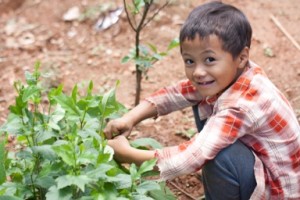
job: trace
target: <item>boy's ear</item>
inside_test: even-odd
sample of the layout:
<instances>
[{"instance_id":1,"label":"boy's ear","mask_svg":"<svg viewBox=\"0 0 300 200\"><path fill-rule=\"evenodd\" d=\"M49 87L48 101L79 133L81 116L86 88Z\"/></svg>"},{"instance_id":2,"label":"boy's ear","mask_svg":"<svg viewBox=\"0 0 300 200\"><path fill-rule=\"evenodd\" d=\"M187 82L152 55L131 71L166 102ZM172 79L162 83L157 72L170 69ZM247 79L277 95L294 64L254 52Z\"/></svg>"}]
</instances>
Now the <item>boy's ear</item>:
<instances>
[{"instance_id":1,"label":"boy's ear","mask_svg":"<svg viewBox=\"0 0 300 200\"><path fill-rule=\"evenodd\" d=\"M249 49L248 47L244 47L244 48L241 52L238 58L239 60L239 68L244 68L247 63L248 63L249 57Z\"/></svg>"}]
</instances>

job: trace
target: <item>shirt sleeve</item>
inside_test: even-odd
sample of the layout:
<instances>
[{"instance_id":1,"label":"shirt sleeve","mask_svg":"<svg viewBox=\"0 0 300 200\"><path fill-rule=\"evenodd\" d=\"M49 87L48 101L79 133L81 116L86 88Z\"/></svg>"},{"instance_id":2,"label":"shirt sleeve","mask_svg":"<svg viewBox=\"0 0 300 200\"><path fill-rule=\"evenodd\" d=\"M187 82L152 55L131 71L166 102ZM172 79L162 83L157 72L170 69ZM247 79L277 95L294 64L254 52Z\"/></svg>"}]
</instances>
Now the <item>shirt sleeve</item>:
<instances>
[{"instance_id":1,"label":"shirt sleeve","mask_svg":"<svg viewBox=\"0 0 300 200\"><path fill-rule=\"evenodd\" d=\"M200 101L201 101L201 97L192 84L187 80L183 80L185 81L181 81L175 85L163 88L157 91L151 95L147 98L145 100L155 105L157 109L158 115L164 115L174 111L180 110L193 105Z\"/></svg>"},{"instance_id":2,"label":"shirt sleeve","mask_svg":"<svg viewBox=\"0 0 300 200\"><path fill-rule=\"evenodd\" d=\"M161 150L157 150L156 157L159 159L157 164L160 171L161 179L166 180L174 178L178 176L195 172L201 169L205 162L214 158L220 151L236 141L240 137L252 131L250 130L253 124L252 120L246 116L245 112L239 109L227 109L218 113L210 118L202 131L189 141L188 141L177 146L167 147Z\"/></svg>"}]
</instances>

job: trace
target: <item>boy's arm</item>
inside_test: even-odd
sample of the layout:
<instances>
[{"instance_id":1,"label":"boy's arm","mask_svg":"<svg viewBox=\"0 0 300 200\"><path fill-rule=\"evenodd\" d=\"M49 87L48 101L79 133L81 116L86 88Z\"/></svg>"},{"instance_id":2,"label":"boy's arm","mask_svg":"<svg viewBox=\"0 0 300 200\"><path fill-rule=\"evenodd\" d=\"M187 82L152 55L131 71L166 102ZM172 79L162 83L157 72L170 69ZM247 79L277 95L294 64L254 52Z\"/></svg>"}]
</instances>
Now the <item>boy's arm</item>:
<instances>
[{"instance_id":1,"label":"boy's arm","mask_svg":"<svg viewBox=\"0 0 300 200\"><path fill-rule=\"evenodd\" d=\"M117 135L121 134L127 136L129 135L133 127L134 126L143 120L149 118L170 113L170 112L182 109L191 106L195 104L201 100L199 94L189 81L185 80L186 81L181 81L175 85L163 88L154 93L143 101L141 103L131 110L121 118L110 121L107 125L104 132L108 140Z\"/></svg>"},{"instance_id":2,"label":"boy's arm","mask_svg":"<svg viewBox=\"0 0 300 200\"><path fill-rule=\"evenodd\" d=\"M202 100L202 98L199 93L196 89L191 83L190 81L186 80L182 80L177 83L177 84L170 86L162 88L151 95L148 98L144 99L154 104L157 110L159 116L160 115L165 115L174 111L180 110L194 105L198 103Z\"/></svg>"},{"instance_id":3,"label":"boy's arm","mask_svg":"<svg viewBox=\"0 0 300 200\"><path fill-rule=\"evenodd\" d=\"M117 135L121 134L127 136L129 135L133 127L137 124L143 120L148 118L157 116L157 111L155 105L146 101L143 101L138 105L131 110L122 117L111 121L108 123L104 131L105 134L107 139L110 139Z\"/></svg>"},{"instance_id":4,"label":"boy's arm","mask_svg":"<svg viewBox=\"0 0 300 200\"><path fill-rule=\"evenodd\" d=\"M134 126L143 120L149 118L157 116L158 113L157 112L155 105L147 101L142 101L142 102L127 113L123 116L124 118L128 119L129 122L130 120L133 125Z\"/></svg>"},{"instance_id":5,"label":"boy's arm","mask_svg":"<svg viewBox=\"0 0 300 200\"><path fill-rule=\"evenodd\" d=\"M114 150L114 158L118 161L122 163L134 163L138 165L140 165L145 161L155 158L155 151L153 150L142 150L131 147L128 141L123 135L115 137L113 140L108 140L108 145L111 146Z\"/></svg>"}]
</instances>

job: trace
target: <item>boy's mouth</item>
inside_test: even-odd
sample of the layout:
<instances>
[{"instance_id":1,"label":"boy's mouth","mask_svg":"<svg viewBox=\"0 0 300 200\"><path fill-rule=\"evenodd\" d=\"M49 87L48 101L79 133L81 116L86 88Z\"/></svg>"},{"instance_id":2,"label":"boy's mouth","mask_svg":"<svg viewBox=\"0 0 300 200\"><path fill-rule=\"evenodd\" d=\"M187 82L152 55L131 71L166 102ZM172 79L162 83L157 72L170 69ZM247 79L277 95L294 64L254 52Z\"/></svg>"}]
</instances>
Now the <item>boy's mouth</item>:
<instances>
[{"instance_id":1,"label":"boy's mouth","mask_svg":"<svg viewBox=\"0 0 300 200\"><path fill-rule=\"evenodd\" d=\"M213 79L212 81L198 82L196 83L199 85L204 86L212 84L214 81Z\"/></svg>"}]
</instances>

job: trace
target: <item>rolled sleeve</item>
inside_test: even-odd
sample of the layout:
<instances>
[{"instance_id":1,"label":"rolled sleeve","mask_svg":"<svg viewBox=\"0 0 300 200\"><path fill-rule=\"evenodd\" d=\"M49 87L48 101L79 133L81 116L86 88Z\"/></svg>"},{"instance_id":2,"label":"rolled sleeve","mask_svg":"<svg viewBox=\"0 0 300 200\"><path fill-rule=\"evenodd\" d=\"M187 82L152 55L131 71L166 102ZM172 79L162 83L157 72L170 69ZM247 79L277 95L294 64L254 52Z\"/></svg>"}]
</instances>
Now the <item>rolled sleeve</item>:
<instances>
[{"instance_id":1,"label":"rolled sleeve","mask_svg":"<svg viewBox=\"0 0 300 200\"><path fill-rule=\"evenodd\" d=\"M172 86L171 86L163 88L154 93L149 97L145 99L147 101L151 103L156 106L158 114L159 115L165 115L174 111L180 110L193 105L200 101L202 99L201 98L194 87L193 87L189 81L182 81L177 84Z\"/></svg>"}]
</instances>

